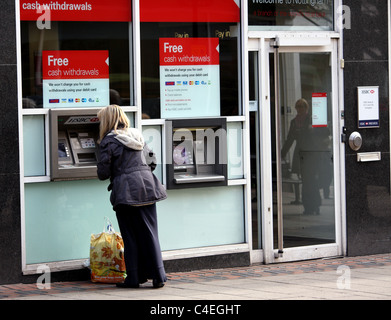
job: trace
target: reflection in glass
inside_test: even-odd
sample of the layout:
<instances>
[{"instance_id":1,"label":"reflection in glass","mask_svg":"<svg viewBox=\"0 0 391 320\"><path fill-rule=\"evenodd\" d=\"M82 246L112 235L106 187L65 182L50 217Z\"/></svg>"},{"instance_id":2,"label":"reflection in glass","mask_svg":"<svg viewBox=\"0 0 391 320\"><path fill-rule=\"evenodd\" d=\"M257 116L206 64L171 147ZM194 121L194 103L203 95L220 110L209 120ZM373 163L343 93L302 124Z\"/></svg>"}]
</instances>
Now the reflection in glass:
<instances>
[{"instance_id":1,"label":"reflection in glass","mask_svg":"<svg viewBox=\"0 0 391 320\"><path fill-rule=\"evenodd\" d=\"M252 249L262 249L261 203L261 193L260 186L262 185L261 180L260 168L259 164L260 160L259 121L258 103L259 95L258 89L259 83L258 60L258 51L249 52L249 95L250 103L253 107L249 113L250 119L250 157L251 179L251 202L252 240Z\"/></svg>"},{"instance_id":2,"label":"reflection in glass","mask_svg":"<svg viewBox=\"0 0 391 320\"><path fill-rule=\"evenodd\" d=\"M239 68L238 42L240 39L235 31L238 27L238 23L202 23L154 22L143 22L140 27L141 39L141 74L142 106L144 119L152 119L161 118L160 105L160 82L159 41L160 38L203 38L219 38L219 57L220 87L220 116L235 116L240 115Z\"/></svg>"},{"instance_id":3,"label":"reflection in glass","mask_svg":"<svg viewBox=\"0 0 391 320\"><path fill-rule=\"evenodd\" d=\"M334 187L333 175L332 132L332 92L330 58L330 53L281 53L280 58L280 73L279 77L280 85L281 123L281 144L282 188L284 248L329 243L335 242ZM276 188L276 173L273 169L274 192ZM277 209L275 204L274 213L275 219ZM275 79L271 73L272 83ZM278 226L275 220L273 225ZM273 203L277 203L276 197Z\"/></svg>"},{"instance_id":4,"label":"reflection in glass","mask_svg":"<svg viewBox=\"0 0 391 320\"><path fill-rule=\"evenodd\" d=\"M129 22L95 22L51 21L51 29L38 29L35 21L21 21L21 27L22 49L22 76L23 98L23 108L43 108L42 83L42 51L49 50L108 50L110 62L109 69L110 103L125 106L129 106L133 104L133 94L130 89L133 79L131 78L129 44L131 41L129 34Z\"/></svg>"},{"instance_id":5,"label":"reflection in glass","mask_svg":"<svg viewBox=\"0 0 391 320\"><path fill-rule=\"evenodd\" d=\"M332 31L333 30L334 21L333 23L334 0L311 1L307 0L299 1L258 1L248 0L248 21L250 30L286 30L319 31Z\"/></svg>"}]
</instances>

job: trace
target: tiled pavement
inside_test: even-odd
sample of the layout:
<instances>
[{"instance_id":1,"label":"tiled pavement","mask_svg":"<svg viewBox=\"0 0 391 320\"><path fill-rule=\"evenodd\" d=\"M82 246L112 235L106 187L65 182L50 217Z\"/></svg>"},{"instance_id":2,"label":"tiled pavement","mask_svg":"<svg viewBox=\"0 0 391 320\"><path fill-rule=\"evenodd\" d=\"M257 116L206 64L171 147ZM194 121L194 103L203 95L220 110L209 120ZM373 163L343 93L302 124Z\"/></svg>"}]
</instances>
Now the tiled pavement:
<instances>
[{"instance_id":1,"label":"tiled pavement","mask_svg":"<svg viewBox=\"0 0 391 320\"><path fill-rule=\"evenodd\" d=\"M169 300L285 300L321 300L326 299L331 300L354 299L391 300L391 254L317 260L269 265L254 265L245 267L172 273L167 274L169 280L164 288L151 290L151 283L144 284L140 289L118 289L112 284L99 284L88 281L66 282L51 283L49 289L39 289L37 284L13 284L0 286L0 300Z\"/></svg>"}]
</instances>

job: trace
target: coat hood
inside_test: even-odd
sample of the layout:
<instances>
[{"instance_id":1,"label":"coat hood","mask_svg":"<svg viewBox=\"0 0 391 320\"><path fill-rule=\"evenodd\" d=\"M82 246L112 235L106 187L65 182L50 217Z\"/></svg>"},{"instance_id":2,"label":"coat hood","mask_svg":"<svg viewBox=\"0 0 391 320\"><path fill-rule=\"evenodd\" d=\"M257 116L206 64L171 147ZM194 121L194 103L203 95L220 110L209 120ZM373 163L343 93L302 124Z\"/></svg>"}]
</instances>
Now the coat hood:
<instances>
[{"instance_id":1,"label":"coat hood","mask_svg":"<svg viewBox=\"0 0 391 320\"><path fill-rule=\"evenodd\" d=\"M136 150L143 150L145 142L143 137L141 133L138 129L132 128L129 128L125 129L119 129L118 128L116 132L113 131L107 135L113 135L116 140L117 140L125 146L131 149Z\"/></svg>"}]
</instances>

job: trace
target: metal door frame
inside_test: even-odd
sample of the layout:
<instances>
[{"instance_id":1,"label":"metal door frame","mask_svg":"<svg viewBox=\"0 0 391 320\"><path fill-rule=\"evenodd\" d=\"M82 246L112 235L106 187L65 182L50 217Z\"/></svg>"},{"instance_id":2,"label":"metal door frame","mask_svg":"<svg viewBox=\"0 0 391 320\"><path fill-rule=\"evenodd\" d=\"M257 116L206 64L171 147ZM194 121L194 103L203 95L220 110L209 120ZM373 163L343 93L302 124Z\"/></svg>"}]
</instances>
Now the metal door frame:
<instances>
[{"instance_id":1,"label":"metal door frame","mask_svg":"<svg viewBox=\"0 0 391 320\"><path fill-rule=\"evenodd\" d=\"M343 126L343 107L342 68L338 68L341 55L339 49L339 40L327 34L314 39L314 34L275 34L270 33L249 38L248 45L248 51L258 51L258 62L259 88L258 111L259 121L260 153L259 166L261 174L259 179L262 179L260 197L262 248L261 252L252 253L254 257L262 256L263 263L274 263L346 255L345 196L344 146L340 139ZM271 108L270 97L269 60L269 55L277 52L281 53L290 52L330 52L332 64L331 73L332 71L333 141L334 177L335 224L336 243L290 248L284 249L280 239L278 248L273 248L273 204L272 181L272 165L270 156L272 151L271 140ZM280 212L280 222L278 227L282 232L282 217ZM257 262L255 258L251 261ZM281 181L279 186L281 190Z\"/></svg>"}]
</instances>

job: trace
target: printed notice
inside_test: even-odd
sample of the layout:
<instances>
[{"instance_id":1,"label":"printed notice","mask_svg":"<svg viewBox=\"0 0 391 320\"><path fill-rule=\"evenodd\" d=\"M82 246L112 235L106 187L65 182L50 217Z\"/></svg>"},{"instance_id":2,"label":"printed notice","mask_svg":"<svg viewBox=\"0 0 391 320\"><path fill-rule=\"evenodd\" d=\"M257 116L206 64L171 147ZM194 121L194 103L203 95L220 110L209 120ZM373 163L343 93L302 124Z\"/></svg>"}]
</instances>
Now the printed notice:
<instances>
[{"instance_id":1,"label":"printed notice","mask_svg":"<svg viewBox=\"0 0 391 320\"><path fill-rule=\"evenodd\" d=\"M313 93L312 96L312 127L327 127L327 93Z\"/></svg>"},{"instance_id":2,"label":"printed notice","mask_svg":"<svg viewBox=\"0 0 391 320\"><path fill-rule=\"evenodd\" d=\"M219 64L219 42L218 38L160 38L160 82L161 116L163 118L197 117L204 116L220 116L220 87Z\"/></svg>"},{"instance_id":3,"label":"printed notice","mask_svg":"<svg viewBox=\"0 0 391 320\"><path fill-rule=\"evenodd\" d=\"M379 86L367 87L358 87L358 128L378 128L380 124L379 117Z\"/></svg>"},{"instance_id":4,"label":"printed notice","mask_svg":"<svg viewBox=\"0 0 391 320\"><path fill-rule=\"evenodd\" d=\"M60 50L58 51L43 51L42 56L43 84L43 104L44 108L92 107L97 107L109 105L109 54L107 50L80 51L74 50Z\"/></svg>"}]
</instances>

